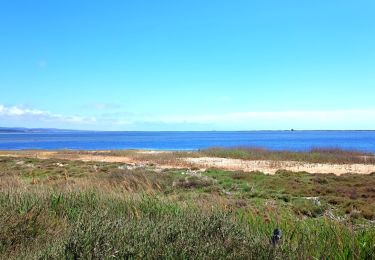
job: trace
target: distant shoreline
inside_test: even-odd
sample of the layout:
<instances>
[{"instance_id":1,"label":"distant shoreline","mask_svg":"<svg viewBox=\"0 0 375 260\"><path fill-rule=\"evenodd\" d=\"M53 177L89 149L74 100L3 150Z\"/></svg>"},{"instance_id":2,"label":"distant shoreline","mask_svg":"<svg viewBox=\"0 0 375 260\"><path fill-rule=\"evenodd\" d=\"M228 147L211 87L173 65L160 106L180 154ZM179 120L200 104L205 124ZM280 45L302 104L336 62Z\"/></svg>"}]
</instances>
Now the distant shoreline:
<instances>
[{"instance_id":1,"label":"distant shoreline","mask_svg":"<svg viewBox=\"0 0 375 260\"><path fill-rule=\"evenodd\" d=\"M74 133L81 132L88 132L93 133L97 132L104 133L114 133L118 132L131 133L166 133L192 133L196 132L201 133L208 132L206 133L217 132L221 133L232 132L332 132L371 132L375 131L375 129L317 129L313 130L309 129L289 129L269 130L265 129L259 130L86 130L68 129L46 128L38 128L6 127L0 127L0 134L5 133L64 133L68 133L70 132Z\"/></svg>"}]
</instances>

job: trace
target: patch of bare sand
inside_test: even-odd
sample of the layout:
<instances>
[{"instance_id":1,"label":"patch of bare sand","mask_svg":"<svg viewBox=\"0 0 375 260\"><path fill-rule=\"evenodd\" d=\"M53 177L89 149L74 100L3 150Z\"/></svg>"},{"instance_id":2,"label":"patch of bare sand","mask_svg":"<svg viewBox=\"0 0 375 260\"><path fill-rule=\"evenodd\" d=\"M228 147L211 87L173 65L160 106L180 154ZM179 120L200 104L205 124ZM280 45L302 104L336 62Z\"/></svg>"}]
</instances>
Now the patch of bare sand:
<instances>
[{"instance_id":1,"label":"patch of bare sand","mask_svg":"<svg viewBox=\"0 0 375 260\"><path fill-rule=\"evenodd\" d=\"M90 161L105 162L109 162L128 163L133 163L134 161L133 159L128 157L122 156L112 156L94 155L77 155L77 156L73 158L68 158L71 160Z\"/></svg>"},{"instance_id":2,"label":"patch of bare sand","mask_svg":"<svg viewBox=\"0 0 375 260\"><path fill-rule=\"evenodd\" d=\"M52 158L58 152L54 151L12 151L1 151L0 154L0 156L5 157L25 157L30 158L47 159Z\"/></svg>"},{"instance_id":3,"label":"patch of bare sand","mask_svg":"<svg viewBox=\"0 0 375 260\"><path fill-rule=\"evenodd\" d=\"M4 153L4 152L0 153L0 156L7 157L18 157L22 158L24 157L28 158L49 159L53 158L54 159L72 160L85 161L111 162L116 162L125 163L134 161L130 158L122 156L112 156L100 155L96 155L92 153L88 154L66 154L53 151L49 152L50 151L36 152L22 152L17 151L13 152L8 152Z\"/></svg>"},{"instance_id":4,"label":"patch of bare sand","mask_svg":"<svg viewBox=\"0 0 375 260\"><path fill-rule=\"evenodd\" d=\"M305 171L311 173L318 173L325 174L332 173L336 175L341 175L346 173L369 174L375 171L375 165L359 164L339 164L317 163L311 163L291 161L282 161L260 160L252 160L230 159L226 158L204 157L197 158L186 158L185 160L198 166L207 168L214 167L229 170L240 170L248 172L255 171L260 171L269 174L275 174L276 171L282 169L295 172Z\"/></svg>"},{"instance_id":5,"label":"patch of bare sand","mask_svg":"<svg viewBox=\"0 0 375 260\"><path fill-rule=\"evenodd\" d=\"M68 158L68 160L76 160L88 162L93 162L91 161L98 162L104 162L121 163L125 163L131 165L139 165L139 164L143 165L149 163L153 163L150 161L144 161L136 160L133 158L122 156L113 156L93 155L79 155L74 158ZM161 169L180 168L184 168L183 166L179 165L176 163L175 165L169 164L157 165L156 169Z\"/></svg>"},{"instance_id":6,"label":"patch of bare sand","mask_svg":"<svg viewBox=\"0 0 375 260\"><path fill-rule=\"evenodd\" d=\"M170 162L158 166L162 168L170 168L197 167L202 169L209 168L218 168L226 170L238 170L247 172L256 171L260 171L269 174L275 174L275 172L281 169L296 172L304 171L311 173L318 173L325 174L332 173L336 175L341 175L346 173L367 174L375 172L375 165L367 164L340 164L318 163L313 163L290 161L255 160L246 160L225 158L209 157L198 157L194 158L186 158L176 159L176 162ZM129 164L144 163L154 163L152 160L148 161L133 158L130 156L99 155L94 153L82 154L67 154L54 151L1 151L0 156L19 157L24 157L44 159L55 158L53 159L75 160L84 161L107 162L125 163ZM160 151L139 151L136 153L147 154L156 154Z\"/></svg>"},{"instance_id":7,"label":"patch of bare sand","mask_svg":"<svg viewBox=\"0 0 375 260\"><path fill-rule=\"evenodd\" d=\"M256 171L260 171L269 174L275 174L276 171L282 169L295 172L299 172L303 171L311 173L316 173L325 174L332 173L336 175L341 175L346 173L369 174L375 171L375 165L365 164L340 164L318 163L311 163L291 161L254 160L248 160L234 159L210 157L199 157L195 158L183 158L174 163L170 163L167 165L158 165L164 168L178 168L186 166L195 166L201 168L210 168L214 167L226 170L239 170L247 172ZM115 162L133 164L139 162L133 158L122 156L88 155L83 155L81 154L69 159L73 160L90 161L111 162ZM144 161L144 163L148 163L148 161Z\"/></svg>"},{"instance_id":8,"label":"patch of bare sand","mask_svg":"<svg viewBox=\"0 0 375 260\"><path fill-rule=\"evenodd\" d=\"M137 151L137 153L142 154L160 154L171 153L171 151L154 150L143 150L145 151L140 150L142 151Z\"/></svg>"}]
</instances>

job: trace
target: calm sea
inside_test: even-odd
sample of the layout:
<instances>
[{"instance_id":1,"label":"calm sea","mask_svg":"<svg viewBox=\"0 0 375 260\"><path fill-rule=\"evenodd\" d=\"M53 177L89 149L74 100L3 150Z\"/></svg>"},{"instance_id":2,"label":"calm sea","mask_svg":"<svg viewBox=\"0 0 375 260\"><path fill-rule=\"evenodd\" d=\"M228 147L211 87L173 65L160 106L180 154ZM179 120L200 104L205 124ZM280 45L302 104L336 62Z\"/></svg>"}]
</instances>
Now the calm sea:
<instances>
[{"instance_id":1,"label":"calm sea","mask_svg":"<svg viewBox=\"0 0 375 260\"><path fill-rule=\"evenodd\" d=\"M228 147L242 146L261 147L279 150L306 150L316 147L331 147L375 152L375 131L251 131L229 132L214 131L210 132L59 132L37 133L0 133L0 150L39 149L82 149L94 150L117 149L145 149L168 150L193 150L215 146Z\"/></svg>"}]
</instances>

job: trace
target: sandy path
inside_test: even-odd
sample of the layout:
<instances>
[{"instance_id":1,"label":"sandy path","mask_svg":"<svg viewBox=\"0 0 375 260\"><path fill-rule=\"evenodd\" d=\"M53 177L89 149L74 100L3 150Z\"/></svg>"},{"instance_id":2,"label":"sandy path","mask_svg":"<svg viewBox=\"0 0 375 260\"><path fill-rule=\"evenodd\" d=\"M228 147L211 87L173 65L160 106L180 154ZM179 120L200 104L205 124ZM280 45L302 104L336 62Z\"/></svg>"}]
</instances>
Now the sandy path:
<instances>
[{"instance_id":1,"label":"sandy path","mask_svg":"<svg viewBox=\"0 0 375 260\"><path fill-rule=\"evenodd\" d=\"M259 160L249 160L231 159L223 158L203 157L198 158L186 158L185 160L198 166L207 168L212 167L216 167L221 169L234 170L241 170L249 172L252 171L260 171L269 174L274 174L278 170L282 169L296 172L303 171L311 173L333 173L337 175L341 175L346 173L369 174L375 171L375 165L359 164L338 164L316 163L310 163L291 161L281 161Z\"/></svg>"}]
</instances>

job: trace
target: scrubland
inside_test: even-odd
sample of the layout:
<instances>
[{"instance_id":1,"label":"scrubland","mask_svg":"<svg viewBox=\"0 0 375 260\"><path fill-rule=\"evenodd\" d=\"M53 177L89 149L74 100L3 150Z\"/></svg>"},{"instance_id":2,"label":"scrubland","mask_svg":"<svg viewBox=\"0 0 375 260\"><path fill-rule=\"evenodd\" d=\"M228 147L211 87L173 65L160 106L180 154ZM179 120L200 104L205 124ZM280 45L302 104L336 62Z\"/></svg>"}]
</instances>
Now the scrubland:
<instances>
[{"instance_id":1,"label":"scrubland","mask_svg":"<svg viewBox=\"0 0 375 260\"><path fill-rule=\"evenodd\" d=\"M271 176L260 172L229 171L215 168L201 169L188 164L181 164L179 168L161 166L182 157L217 156L218 150L206 150L197 152L155 153L136 154L132 151L101 152L115 156L122 156L133 159L138 156L134 163L72 160L72 153L66 152L66 158L31 158L25 153L20 152L18 157L10 156L0 157L0 257L4 259L92 259L133 258L159 259L163 258L254 259L372 259L375 254L375 174L359 175L353 173L339 176L332 174L318 174L280 170ZM275 245L270 242L274 228L280 228L282 232L281 240ZM247 150L245 155L231 154L225 156L253 158ZM336 155L330 159L340 163L362 159L334 159ZM352 158L362 158L363 154L354 154Z\"/></svg>"}]
</instances>

